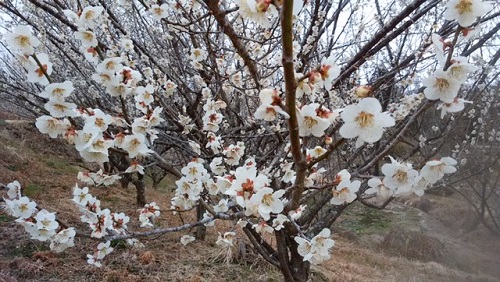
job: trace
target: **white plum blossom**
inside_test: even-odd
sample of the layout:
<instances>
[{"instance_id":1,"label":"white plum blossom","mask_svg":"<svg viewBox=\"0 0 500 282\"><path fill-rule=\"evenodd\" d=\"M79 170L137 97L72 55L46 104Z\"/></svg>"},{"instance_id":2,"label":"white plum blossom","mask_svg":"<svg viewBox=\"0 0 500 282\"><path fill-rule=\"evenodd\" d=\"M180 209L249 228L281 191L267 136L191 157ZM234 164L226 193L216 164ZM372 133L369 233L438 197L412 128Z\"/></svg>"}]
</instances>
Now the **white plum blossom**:
<instances>
[{"instance_id":1,"label":"white plum blossom","mask_svg":"<svg viewBox=\"0 0 500 282\"><path fill-rule=\"evenodd\" d=\"M376 194L382 197L387 198L393 195L394 191L391 189L385 186L380 178L375 177L368 180L368 183L367 183L370 188L365 191L366 194Z\"/></svg>"},{"instance_id":2,"label":"white plum blossom","mask_svg":"<svg viewBox=\"0 0 500 282\"><path fill-rule=\"evenodd\" d=\"M311 243L312 247L311 250L317 255L315 256L320 256L323 261L330 259L330 255L329 254L330 250L334 245L335 244L334 240L330 239L331 233L330 229L326 228L324 228L319 234L312 238Z\"/></svg>"},{"instance_id":3,"label":"white plum blossom","mask_svg":"<svg viewBox=\"0 0 500 282\"><path fill-rule=\"evenodd\" d=\"M336 205L340 205L353 202L357 197L356 193L359 189L361 184L360 180L350 181L350 173L345 169L337 174L337 181L340 180L340 181L332 190L333 197L331 198L330 203Z\"/></svg>"},{"instance_id":4,"label":"white plum blossom","mask_svg":"<svg viewBox=\"0 0 500 282\"><path fill-rule=\"evenodd\" d=\"M142 134L132 134L134 135L129 135L125 136L122 146L123 149L129 153L129 157L131 158L135 158L137 156L144 156L148 155L151 151L147 146L145 136Z\"/></svg>"},{"instance_id":5,"label":"white plum blossom","mask_svg":"<svg viewBox=\"0 0 500 282\"><path fill-rule=\"evenodd\" d=\"M431 37L432 42L434 47L434 50L436 54L436 58L439 63L440 66L444 66L446 61L445 52L446 48L447 48L451 46L451 42L447 41L446 41L438 34L437 33L433 33Z\"/></svg>"},{"instance_id":6,"label":"white plum blossom","mask_svg":"<svg viewBox=\"0 0 500 282\"><path fill-rule=\"evenodd\" d=\"M153 202L148 204L147 204L143 207L145 208L140 209L139 221L141 222L141 227L152 227L154 226L152 222L153 222L155 218L160 216L161 212L159 206L155 203L157 202Z\"/></svg>"},{"instance_id":7,"label":"white plum blossom","mask_svg":"<svg viewBox=\"0 0 500 282\"><path fill-rule=\"evenodd\" d=\"M471 64L467 62L467 58L465 57L455 57L451 59L451 64L447 70L447 72L450 77L455 79L460 82L464 82L466 79L468 74L476 71L480 69L480 68Z\"/></svg>"},{"instance_id":8,"label":"white plum blossom","mask_svg":"<svg viewBox=\"0 0 500 282\"><path fill-rule=\"evenodd\" d=\"M285 190L281 190L275 191L271 188L265 187L257 191L257 193L250 198L250 201L258 206L258 213L266 220L270 220L270 213L278 214L283 210L284 206L283 202L280 198L285 194Z\"/></svg>"},{"instance_id":9,"label":"white plum blossom","mask_svg":"<svg viewBox=\"0 0 500 282\"><path fill-rule=\"evenodd\" d=\"M306 205L300 205L298 209L290 211L289 214L292 219L295 220L301 217L302 213L305 209L308 206Z\"/></svg>"},{"instance_id":10,"label":"white plum blossom","mask_svg":"<svg viewBox=\"0 0 500 282\"><path fill-rule=\"evenodd\" d=\"M268 16L275 17L278 13L274 5L271 5L271 1L267 0L236 0L235 2L239 9L238 11L243 19L250 19L254 21L264 28L267 28L271 26L271 22L269 20Z\"/></svg>"},{"instance_id":11,"label":"white plum blossom","mask_svg":"<svg viewBox=\"0 0 500 282\"><path fill-rule=\"evenodd\" d=\"M330 230L325 228L317 235L311 239L311 241L298 236L293 239L299 244L297 249L298 253L302 256L304 261L309 261L311 264L316 265L330 259L330 250L334 245L334 240L330 239Z\"/></svg>"},{"instance_id":12,"label":"white plum blossom","mask_svg":"<svg viewBox=\"0 0 500 282\"><path fill-rule=\"evenodd\" d=\"M22 197L21 192L21 187L20 183L16 180L8 184L7 185L8 190L7 195L11 200L20 198Z\"/></svg>"},{"instance_id":13,"label":"white plum blossom","mask_svg":"<svg viewBox=\"0 0 500 282\"><path fill-rule=\"evenodd\" d=\"M177 87L177 85L173 82L169 80L168 79L164 85L165 91L166 89L165 95L168 97L170 97L174 92Z\"/></svg>"},{"instance_id":14,"label":"white plum blossom","mask_svg":"<svg viewBox=\"0 0 500 282\"><path fill-rule=\"evenodd\" d=\"M38 205L34 202L29 200L29 198L25 196L22 197L11 201L5 199L6 202L12 216L17 217L23 219L31 217L36 211L36 206Z\"/></svg>"},{"instance_id":15,"label":"white plum blossom","mask_svg":"<svg viewBox=\"0 0 500 282\"><path fill-rule=\"evenodd\" d=\"M439 180L445 176L443 175L456 172L458 170L454 167L458 162L452 158L448 157L444 157L439 160L434 160L428 161L422 169L421 168L420 174L423 178L431 184L435 183Z\"/></svg>"},{"instance_id":16,"label":"white plum blossom","mask_svg":"<svg viewBox=\"0 0 500 282\"><path fill-rule=\"evenodd\" d=\"M253 227L257 233L262 234L268 233L269 234L273 234L274 230L273 227L269 226L266 221L262 220L257 223L252 225L252 229Z\"/></svg>"},{"instance_id":17,"label":"white plum blossom","mask_svg":"<svg viewBox=\"0 0 500 282\"><path fill-rule=\"evenodd\" d=\"M331 112L320 107L320 105L316 103L313 103L308 105L303 106L298 112L297 117L299 125L299 135L303 137L311 135L318 137L324 136L324 132L331 124L329 117Z\"/></svg>"},{"instance_id":18,"label":"white plum blossom","mask_svg":"<svg viewBox=\"0 0 500 282\"><path fill-rule=\"evenodd\" d=\"M87 147L79 152L82 157L87 161L92 162L103 163L108 161L108 149L113 146L113 140L106 140L102 138L104 137L100 137L93 140L91 144Z\"/></svg>"},{"instance_id":19,"label":"white plum blossom","mask_svg":"<svg viewBox=\"0 0 500 282\"><path fill-rule=\"evenodd\" d=\"M21 51L23 55L30 55L34 53L34 48L38 47L41 43L34 35L33 37L31 29L29 26L21 25L16 27L12 33L6 33L5 36L8 45L13 49Z\"/></svg>"},{"instance_id":20,"label":"white plum blossom","mask_svg":"<svg viewBox=\"0 0 500 282\"><path fill-rule=\"evenodd\" d=\"M144 174L144 167L137 162L136 161L132 161L130 165L125 171L125 173L130 173L137 172L141 174Z\"/></svg>"},{"instance_id":21,"label":"white plum blossom","mask_svg":"<svg viewBox=\"0 0 500 282\"><path fill-rule=\"evenodd\" d=\"M169 10L168 4L163 4L160 6L156 4L152 5L151 4L151 8L149 10L156 22L157 21L161 21L161 19L166 18L168 15L168 8Z\"/></svg>"},{"instance_id":22,"label":"white plum blossom","mask_svg":"<svg viewBox=\"0 0 500 282\"><path fill-rule=\"evenodd\" d=\"M134 45L132 40L128 38L122 38L120 42L120 46L124 49L122 50L129 52L133 50L134 49Z\"/></svg>"},{"instance_id":23,"label":"white plum blossom","mask_svg":"<svg viewBox=\"0 0 500 282\"><path fill-rule=\"evenodd\" d=\"M185 176L187 180L191 181L196 180L205 180L207 176L207 171L201 162L193 161L191 162L190 162L185 166L181 169L181 173Z\"/></svg>"},{"instance_id":24,"label":"white plum blossom","mask_svg":"<svg viewBox=\"0 0 500 282\"><path fill-rule=\"evenodd\" d=\"M454 113L462 111L465 107L465 103L471 103L473 102L469 101L456 97L453 101L452 103L442 103L438 105L437 109L441 109L441 118L445 118L443 117L448 113Z\"/></svg>"},{"instance_id":25,"label":"white plum blossom","mask_svg":"<svg viewBox=\"0 0 500 282\"><path fill-rule=\"evenodd\" d=\"M102 264L95 256L88 254L87 255L87 263L91 265L93 265L97 267L101 267L102 265Z\"/></svg>"},{"instance_id":26,"label":"white plum blossom","mask_svg":"<svg viewBox=\"0 0 500 282\"><path fill-rule=\"evenodd\" d=\"M219 136L215 135L215 133L211 132L207 132L207 143L205 146L205 148L210 148L215 153L213 154L218 154L222 148L223 142L224 142L222 138Z\"/></svg>"},{"instance_id":27,"label":"white plum blossom","mask_svg":"<svg viewBox=\"0 0 500 282\"><path fill-rule=\"evenodd\" d=\"M98 130L102 132L106 131L108 127L113 121L113 117L110 115L103 112L102 110L98 109L92 109L94 110L90 111L90 116L85 117L85 124L83 130L84 131L90 131L95 130L94 127L98 129Z\"/></svg>"},{"instance_id":28,"label":"white plum blossom","mask_svg":"<svg viewBox=\"0 0 500 282\"><path fill-rule=\"evenodd\" d=\"M224 148L223 153L226 158L225 160L226 164L231 165L237 165L244 154L245 148L245 146L243 142L237 142L237 144L236 145L232 144L227 147Z\"/></svg>"},{"instance_id":29,"label":"white plum blossom","mask_svg":"<svg viewBox=\"0 0 500 282\"><path fill-rule=\"evenodd\" d=\"M218 204L213 207L214 211L218 213L223 213L228 211L229 210L228 201L230 200L226 199L221 199Z\"/></svg>"},{"instance_id":30,"label":"white plum blossom","mask_svg":"<svg viewBox=\"0 0 500 282\"><path fill-rule=\"evenodd\" d=\"M424 92L426 98L430 100L440 100L446 103L452 103L454 99L457 95L461 85L459 81L452 77L450 77L449 73L439 69L437 69L433 76L423 79L422 84L425 87Z\"/></svg>"},{"instance_id":31,"label":"white plum blossom","mask_svg":"<svg viewBox=\"0 0 500 282\"><path fill-rule=\"evenodd\" d=\"M127 230L127 224L130 220L130 218L123 213L111 213L112 217L113 225L112 224L113 229L121 233Z\"/></svg>"},{"instance_id":32,"label":"white plum blossom","mask_svg":"<svg viewBox=\"0 0 500 282\"><path fill-rule=\"evenodd\" d=\"M97 25L98 21L97 20L104 10L104 8L100 6L86 6L82 11L79 17L79 19L77 23L79 27L84 28L93 28Z\"/></svg>"},{"instance_id":33,"label":"white plum blossom","mask_svg":"<svg viewBox=\"0 0 500 282\"><path fill-rule=\"evenodd\" d=\"M314 84L310 83L308 78L305 78L297 83L296 97L297 99L301 99L304 95L309 96L313 94L315 89ZM303 76L303 74L301 73L296 73L295 76L297 80Z\"/></svg>"},{"instance_id":34,"label":"white plum blossom","mask_svg":"<svg viewBox=\"0 0 500 282\"><path fill-rule=\"evenodd\" d=\"M39 96L45 98L46 98L52 101L64 102L64 98L69 97L74 90L73 83L70 81L66 81L62 83L52 83L46 86L43 92L41 92Z\"/></svg>"},{"instance_id":35,"label":"white plum blossom","mask_svg":"<svg viewBox=\"0 0 500 282\"><path fill-rule=\"evenodd\" d=\"M73 103L56 101L57 100L49 100L44 106L45 109L50 113L52 117L58 118L67 117L72 117L76 116L76 109L77 105Z\"/></svg>"},{"instance_id":36,"label":"white plum blossom","mask_svg":"<svg viewBox=\"0 0 500 282\"><path fill-rule=\"evenodd\" d=\"M180 240L181 244L185 246L190 243L196 240L194 236L187 234L188 235L183 235Z\"/></svg>"},{"instance_id":37,"label":"white plum blossom","mask_svg":"<svg viewBox=\"0 0 500 282\"><path fill-rule=\"evenodd\" d=\"M321 68L320 66L319 72L321 75L321 79L323 80L323 84L326 90L328 91L332 88L332 84L333 80L337 78L339 76L340 72L340 68L335 64L334 59L333 57L327 57L329 58L324 58L321 63Z\"/></svg>"},{"instance_id":38,"label":"white plum blossom","mask_svg":"<svg viewBox=\"0 0 500 282\"><path fill-rule=\"evenodd\" d=\"M155 91L154 85L149 84L144 87L145 86L140 86L136 88L136 95L134 98L136 102L140 103L144 103L145 105L149 105L154 101L154 97L153 94Z\"/></svg>"},{"instance_id":39,"label":"white plum blossom","mask_svg":"<svg viewBox=\"0 0 500 282\"><path fill-rule=\"evenodd\" d=\"M383 184L388 188L393 190L395 196L402 196L411 194L413 186L416 182L419 175L418 171L412 168L412 164L404 164L400 163L391 157L391 164L384 164L381 169L382 172L385 176L383 180Z\"/></svg>"},{"instance_id":40,"label":"white plum blossom","mask_svg":"<svg viewBox=\"0 0 500 282\"><path fill-rule=\"evenodd\" d=\"M277 90L273 89L264 89L259 92L259 97L261 105L257 109L254 115L256 119L262 119L266 121L272 121L276 119L278 115L278 113L282 115L286 118L289 118L289 116L281 107L282 103L281 99Z\"/></svg>"},{"instance_id":41,"label":"white plum blossom","mask_svg":"<svg viewBox=\"0 0 500 282\"><path fill-rule=\"evenodd\" d=\"M191 50L191 52L190 59L197 62L200 62L206 59L208 54L206 51L199 48L195 48Z\"/></svg>"},{"instance_id":42,"label":"white plum blossom","mask_svg":"<svg viewBox=\"0 0 500 282\"><path fill-rule=\"evenodd\" d=\"M247 167L243 166L237 168L234 174L234 179L231 184L231 187L224 192L227 195L232 196L236 198L236 202L242 207L246 208L248 203L252 197L255 197L255 195L259 190L263 189L268 186L270 181L266 175L261 173L257 175L257 170L255 166ZM256 206L255 199L251 204Z\"/></svg>"},{"instance_id":43,"label":"white plum blossom","mask_svg":"<svg viewBox=\"0 0 500 282\"><path fill-rule=\"evenodd\" d=\"M68 248L74 246L74 238L76 234L75 228L71 227L70 228L64 229L60 231L51 238L50 249L58 253L63 251Z\"/></svg>"},{"instance_id":44,"label":"white plum blossom","mask_svg":"<svg viewBox=\"0 0 500 282\"><path fill-rule=\"evenodd\" d=\"M284 228L284 224L285 222L289 222L289 220L286 216L282 214L278 214L276 218L273 221L272 227L276 230L278 231Z\"/></svg>"},{"instance_id":45,"label":"white plum blossom","mask_svg":"<svg viewBox=\"0 0 500 282\"><path fill-rule=\"evenodd\" d=\"M79 188L78 185L75 185L73 192L73 197L72 201L81 206L86 206L88 202L92 199L92 195L89 194L89 190L88 187Z\"/></svg>"},{"instance_id":46,"label":"white plum blossom","mask_svg":"<svg viewBox=\"0 0 500 282\"><path fill-rule=\"evenodd\" d=\"M78 31L74 32L74 37L81 42L82 46L82 47L87 48L94 47L98 45L98 42L96 36L92 31L83 29L78 29Z\"/></svg>"},{"instance_id":47,"label":"white plum blossom","mask_svg":"<svg viewBox=\"0 0 500 282\"><path fill-rule=\"evenodd\" d=\"M311 158L317 158L326 153L327 151L327 150L320 146L316 146L316 147L312 149L308 149L307 152L307 156Z\"/></svg>"},{"instance_id":48,"label":"white plum blossom","mask_svg":"<svg viewBox=\"0 0 500 282\"><path fill-rule=\"evenodd\" d=\"M219 126L222 122L223 116L221 113L215 112L206 112L206 113L203 117L203 122L204 125L202 130L215 132L219 131L220 127Z\"/></svg>"},{"instance_id":49,"label":"white plum blossom","mask_svg":"<svg viewBox=\"0 0 500 282\"><path fill-rule=\"evenodd\" d=\"M97 64L96 71L97 73L101 73L113 75L118 72L123 68L122 62L122 58L120 57L112 57L104 59L101 63Z\"/></svg>"},{"instance_id":50,"label":"white plum blossom","mask_svg":"<svg viewBox=\"0 0 500 282\"><path fill-rule=\"evenodd\" d=\"M382 111L382 107L377 98L365 98L355 105L350 105L345 108L340 115L345 122L339 131L340 135L345 138L358 138L356 142L356 147L360 147L364 142L373 143L379 141L382 137L384 130L384 128L394 126L395 122L394 118L389 115L391 114Z\"/></svg>"},{"instance_id":51,"label":"white plum blossom","mask_svg":"<svg viewBox=\"0 0 500 282\"><path fill-rule=\"evenodd\" d=\"M443 15L445 19L450 21L457 20L460 26L465 27L469 27L475 22L477 18L482 16L491 10L494 7L488 2L484 2L481 0L450 0L446 5L446 9Z\"/></svg>"},{"instance_id":52,"label":"white plum blossom","mask_svg":"<svg viewBox=\"0 0 500 282\"><path fill-rule=\"evenodd\" d=\"M56 221L55 217L55 213L51 213L44 209L42 209L35 216L37 228L40 229L44 229L49 231L53 230L55 235L55 230L59 227L59 223Z\"/></svg>"},{"instance_id":53,"label":"white plum blossom","mask_svg":"<svg viewBox=\"0 0 500 282\"><path fill-rule=\"evenodd\" d=\"M111 240L106 242L105 243L103 242L99 243L97 247L97 259L102 260L104 257L112 252L114 248L110 247Z\"/></svg>"},{"instance_id":54,"label":"white plum blossom","mask_svg":"<svg viewBox=\"0 0 500 282\"><path fill-rule=\"evenodd\" d=\"M50 76L53 70L52 65L53 65L49 60L48 54L41 53L36 55L37 59L40 64L37 63L33 57L30 57L27 67L28 72L27 77L28 81L34 83L38 83L45 86L49 84L49 81L47 75Z\"/></svg>"}]
</instances>

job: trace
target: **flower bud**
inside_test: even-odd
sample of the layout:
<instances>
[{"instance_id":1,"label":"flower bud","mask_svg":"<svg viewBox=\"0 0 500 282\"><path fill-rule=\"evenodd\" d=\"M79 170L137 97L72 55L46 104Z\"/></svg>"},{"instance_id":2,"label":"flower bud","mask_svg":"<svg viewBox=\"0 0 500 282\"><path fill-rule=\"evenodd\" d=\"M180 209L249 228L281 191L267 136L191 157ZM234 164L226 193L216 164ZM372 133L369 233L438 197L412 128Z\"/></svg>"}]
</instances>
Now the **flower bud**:
<instances>
[{"instance_id":1,"label":"flower bud","mask_svg":"<svg viewBox=\"0 0 500 282\"><path fill-rule=\"evenodd\" d=\"M356 97L361 98L365 98L371 96L371 92L372 88L371 86L361 85L363 86L358 86L355 91Z\"/></svg>"}]
</instances>

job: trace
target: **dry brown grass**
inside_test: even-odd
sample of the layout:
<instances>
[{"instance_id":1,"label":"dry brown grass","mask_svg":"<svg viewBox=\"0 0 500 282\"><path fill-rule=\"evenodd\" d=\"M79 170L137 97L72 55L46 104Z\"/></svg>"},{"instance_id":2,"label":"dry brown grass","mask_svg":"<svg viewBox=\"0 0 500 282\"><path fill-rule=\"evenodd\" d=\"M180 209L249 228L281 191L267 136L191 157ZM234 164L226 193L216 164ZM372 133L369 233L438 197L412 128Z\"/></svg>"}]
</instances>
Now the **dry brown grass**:
<instances>
[{"instance_id":1,"label":"dry brown grass","mask_svg":"<svg viewBox=\"0 0 500 282\"><path fill-rule=\"evenodd\" d=\"M441 261L444 256L444 244L437 239L438 238L428 236L422 232L405 230L400 227L392 229L381 244L379 249L393 256L401 256L413 260L418 260L423 262L436 261Z\"/></svg>"},{"instance_id":2,"label":"dry brown grass","mask_svg":"<svg viewBox=\"0 0 500 282\"><path fill-rule=\"evenodd\" d=\"M141 239L146 248L117 247L115 251L106 258L102 269L87 265L85 257L98 242L85 238L77 237L74 248L60 254L54 254L48 251L48 244L29 240L28 235L7 216L0 214L0 281L196 281L282 281L278 271L251 252L229 264L219 257L220 249L214 245L219 231L223 233L231 228L231 222L221 222L210 228L205 242L196 241L184 247L179 240L181 234L167 234L160 237ZM318 267L313 267L311 281L498 281L489 270L500 265L498 257L484 255L488 249L500 251L500 243L481 231L462 235L466 242L449 241L456 233L447 234L443 233L429 235L409 226L403 226L390 232L377 218L383 214L371 212L361 218L355 213L343 219L347 223L366 220L373 223L371 227L365 230L369 236L379 236L384 243L377 248L373 245L365 244L358 233L345 229L342 236L334 229L336 243L331 260ZM39 205L57 213L67 223L84 231L89 229L79 221L78 208L70 201L72 188L76 180L76 170L80 164L78 156L70 149L52 139L42 136L31 125L0 125L0 182L5 183L18 179L29 194ZM134 189L115 186L106 188L95 188L90 191L102 201L102 206L118 212L124 212L135 220L137 216ZM437 205L429 211L449 224L466 214L463 203ZM166 184L158 189L147 189L146 197L150 201L156 201L162 207L170 207L170 190ZM161 227L174 226L183 222L180 217L165 211L156 223ZM409 221L408 225L418 224L421 218L419 213L413 211L399 221ZM437 224L426 222L431 228L425 231L443 232ZM182 219L187 222L195 220L194 213L186 213ZM440 243L435 243L433 237L446 244L446 252L441 253ZM483 241L483 247L463 245ZM128 225L131 230L139 230L136 223ZM431 197L432 202L442 201ZM61 153L64 157L53 157ZM245 236L238 234L242 241Z\"/></svg>"}]
</instances>

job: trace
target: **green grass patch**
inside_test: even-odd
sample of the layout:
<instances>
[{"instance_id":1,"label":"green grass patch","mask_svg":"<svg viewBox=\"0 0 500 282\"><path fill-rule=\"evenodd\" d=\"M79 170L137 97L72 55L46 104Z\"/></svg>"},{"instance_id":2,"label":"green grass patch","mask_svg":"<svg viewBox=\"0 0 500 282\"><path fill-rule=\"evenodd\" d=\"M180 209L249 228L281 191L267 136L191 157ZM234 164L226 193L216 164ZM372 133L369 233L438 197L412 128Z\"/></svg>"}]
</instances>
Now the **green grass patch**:
<instances>
[{"instance_id":1,"label":"green grass patch","mask_svg":"<svg viewBox=\"0 0 500 282\"><path fill-rule=\"evenodd\" d=\"M26 186L25 186L22 193L28 197L33 197L39 194L43 189L43 187L37 183L31 183Z\"/></svg>"},{"instance_id":2,"label":"green grass patch","mask_svg":"<svg viewBox=\"0 0 500 282\"><path fill-rule=\"evenodd\" d=\"M10 170L15 172L18 171L18 167L14 165L7 165L6 168Z\"/></svg>"},{"instance_id":3,"label":"green grass patch","mask_svg":"<svg viewBox=\"0 0 500 282\"><path fill-rule=\"evenodd\" d=\"M64 160L56 159L57 158L52 158L44 161L48 168L49 167L54 169L54 173L59 175L64 174L74 174L78 173L79 169L69 164Z\"/></svg>"},{"instance_id":4,"label":"green grass patch","mask_svg":"<svg viewBox=\"0 0 500 282\"><path fill-rule=\"evenodd\" d=\"M6 215L1 215L0 213L0 222L11 222L15 219L13 217Z\"/></svg>"},{"instance_id":5,"label":"green grass patch","mask_svg":"<svg viewBox=\"0 0 500 282\"><path fill-rule=\"evenodd\" d=\"M392 221L391 215L381 210L374 209L364 206L361 204L355 203L348 208L341 216L341 220L338 224L338 226L348 229L357 234L369 234L387 230L389 228Z\"/></svg>"}]
</instances>

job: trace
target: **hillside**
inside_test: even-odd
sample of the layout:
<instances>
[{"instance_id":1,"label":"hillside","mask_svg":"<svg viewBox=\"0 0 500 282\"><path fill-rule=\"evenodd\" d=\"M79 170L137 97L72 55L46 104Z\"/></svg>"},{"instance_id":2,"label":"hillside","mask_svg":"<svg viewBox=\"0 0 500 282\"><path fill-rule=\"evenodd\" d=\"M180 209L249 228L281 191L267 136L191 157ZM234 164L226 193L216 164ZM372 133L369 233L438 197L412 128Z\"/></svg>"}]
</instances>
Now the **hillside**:
<instances>
[{"instance_id":1,"label":"hillside","mask_svg":"<svg viewBox=\"0 0 500 282\"><path fill-rule=\"evenodd\" d=\"M373 210L357 204L349 208L332 229L336 243L330 261L313 269L312 281L497 281L500 276L500 240L491 235L480 226L471 230L471 214L464 200L457 197L443 197L432 195L425 195L425 212L412 206L422 206L417 199L407 199L406 203L396 202L390 205L387 210ZM0 213L0 281L249 281L281 281L280 274L257 257L250 254L237 263L227 264L220 259L218 248L214 245L218 232L227 232L225 222L208 229L206 242L193 242L185 247L180 243L179 238L183 234L168 234L159 238L143 239L146 248L134 249L119 245L113 253L105 259L105 265L100 269L86 264L85 257L97 243L81 236L75 240L77 246L61 254L54 254L48 251L48 244L30 240L22 228L14 223L12 217ZM76 180L76 173L85 166L73 149L61 142L42 135L29 123L6 124L4 115L0 117L0 183L7 183L17 179L25 188L24 192L41 206L51 211L57 211L59 217L68 224L86 230L85 226L79 222L77 208L70 201L72 188ZM107 188L94 188L91 192L101 198L102 206L126 213L133 218L137 218L133 189L114 186ZM148 186L147 201L156 201L162 207L168 207L171 193L170 181L165 181L155 190ZM159 224L163 226L173 226L181 221L178 217L163 212ZM184 215L184 220L189 221L193 215Z\"/></svg>"}]
</instances>

